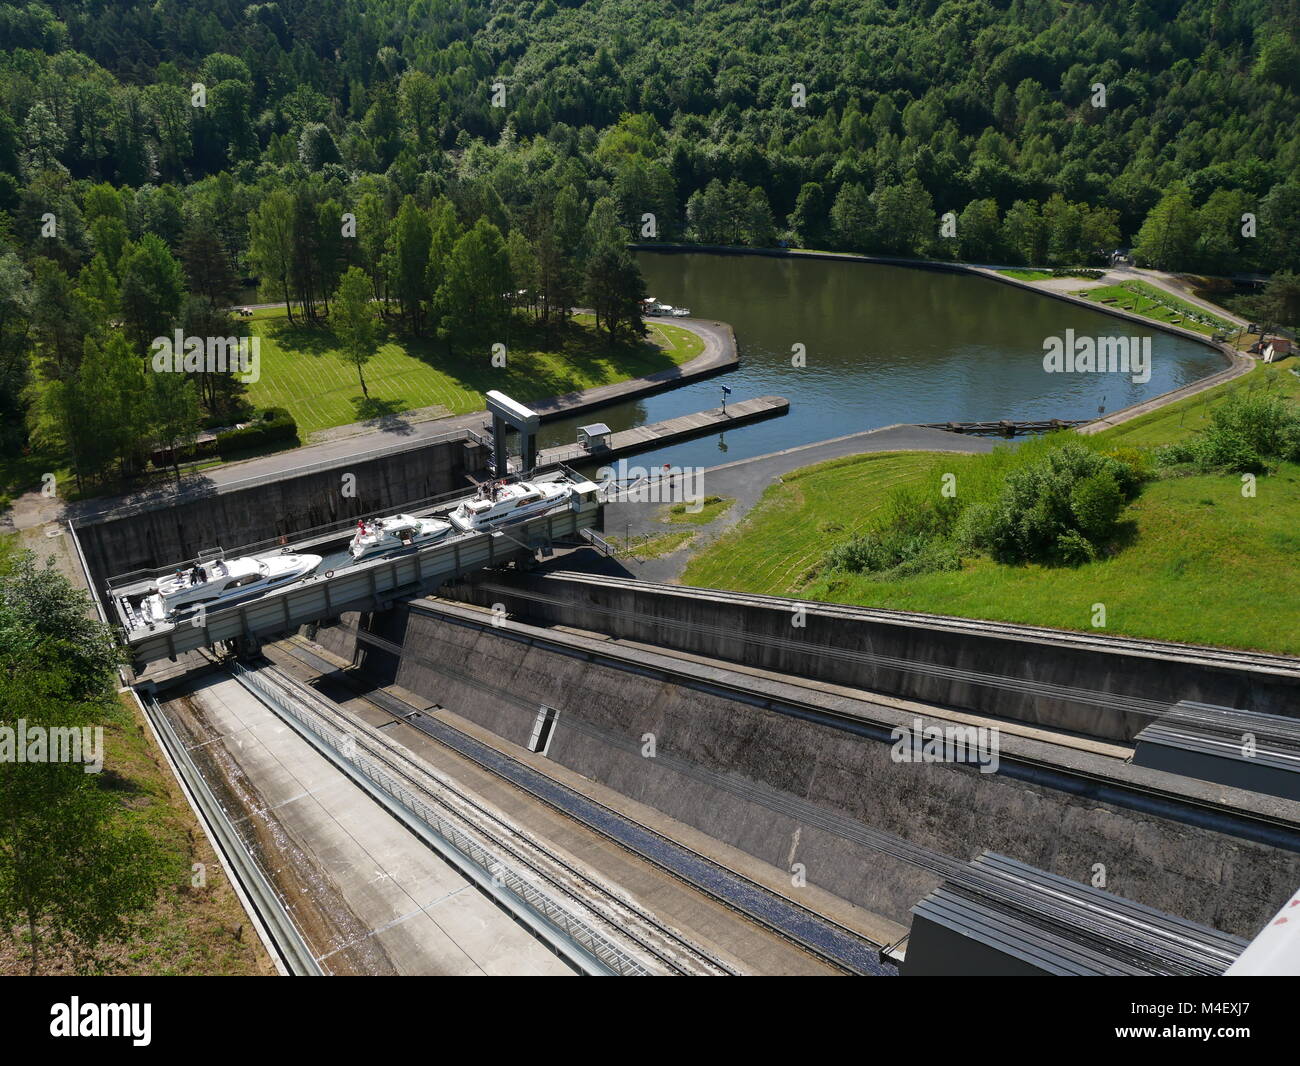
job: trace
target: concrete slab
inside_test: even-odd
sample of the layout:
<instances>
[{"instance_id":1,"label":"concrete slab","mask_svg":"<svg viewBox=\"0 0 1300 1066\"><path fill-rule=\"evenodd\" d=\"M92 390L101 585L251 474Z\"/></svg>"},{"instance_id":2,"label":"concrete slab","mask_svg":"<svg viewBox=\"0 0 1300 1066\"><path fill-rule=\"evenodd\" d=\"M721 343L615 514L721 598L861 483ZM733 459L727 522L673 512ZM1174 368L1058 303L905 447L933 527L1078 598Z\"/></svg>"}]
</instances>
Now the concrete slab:
<instances>
[{"instance_id":1,"label":"concrete slab","mask_svg":"<svg viewBox=\"0 0 1300 1066\"><path fill-rule=\"evenodd\" d=\"M388 812L233 680L213 677L183 697L184 707L165 706L170 715L189 718L206 756L200 763L206 774L223 774L223 781L215 782L242 836L267 870L324 969L332 973L447 974L570 974L571 969L449 864L395 820Z\"/></svg>"}]
</instances>

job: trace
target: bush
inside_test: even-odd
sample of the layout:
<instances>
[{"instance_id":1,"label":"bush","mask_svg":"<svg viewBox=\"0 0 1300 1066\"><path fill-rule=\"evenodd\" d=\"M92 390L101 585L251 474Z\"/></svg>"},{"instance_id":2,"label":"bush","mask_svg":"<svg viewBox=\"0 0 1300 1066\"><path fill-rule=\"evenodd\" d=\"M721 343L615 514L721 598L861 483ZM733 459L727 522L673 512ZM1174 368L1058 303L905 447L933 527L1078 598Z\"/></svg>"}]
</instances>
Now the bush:
<instances>
[{"instance_id":1,"label":"bush","mask_svg":"<svg viewBox=\"0 0 1300 1066\"><path fill-rule=\"evenodd\" d=\"M960 525L970 547L986 549L996 558L1004 562L1057 561L1073 564L1095 556L1097 545L1112 535L1122 505L1136 493L1137 483L1129 467L1115 458L1092 450L1072 440L1047 451L1009 473L1001 493L994 503L972 510Z\"/></svg>"},{"instance_id":2,"label":"bush","mask_svg":"<svg viewBox=\"0 0 1300 1066\"><path fill-rule=\"evenodd\" d=\"M868 572L885 579L932 571L958 569L961 556L947 540L958 514L958 503L952 498L931 496L926 490L899 490L892 495L883 521L875 528L851 538L832 549L827 558L828 568L856 573Z\"/></svg>"},{"instance_id":3,"label":"bush","mask_svg":"<svg viewBox=\"0 0 1300 1066\"><path fill-rule=\"evenodd\" d=\"M1142 484L1151 478L1151 464L1146 453L1139 449L1131 447L1117 447L1102 453L1120 465L1112 470L1126 499L1133 499L1137 494Z\"/></svg>"},{"instance_id":4,"label":"bush","mask_svg":"<svg viewBox=\"0 0 1300 1066\"><path fill-rule=\"evenodd\" d=\"M1070 505L1080 532L1094 542L1103 542L1113 535L1118 517L1126 502L1122 491L1113 474L1108 471L1101 471L1077 482L1070 491Z\"/></svg>"},{"instance_id":5,"label":"bush","mask_svg":"<svg viewBox=\"0 0 1300 1066\"><path fill-rule=\"evenodd\" d=\"M298 441L298 427L286 408L274 407L266 410L258 421L244 428L220 433L217 438L217 448L223 459L239 453L276 444Z\"/></svg>"},{"instance_id":6,"label":"bush","mask_svg":"<svg viewBox=\"0 0 1300 1066\"><path fill-rule=\"evenodd\" d=\"M1163 467L1190 465L1203 472L1219 471L1241 473L1262 473L1268 469L1268 460L1300 461L1300 406L1279 396L1252 395L1238 392L1213 410L1210 425L1196 434L1191 440L1170 445L1156 451L1156 463Z\"/></svg>"},{"instance_id":7,"label":"bush","mask_svg":"<svg viewBox=\"0 0 1300 1066\"><path fill-rule=\"evenodd\" d=\"M887 579L940 570L951 570L960 568L960 557L954 548L943 538L932 533L909 532L894 526L858 535L832 549L827 558L827 568L855 573L869 573L878 578Z\"/></svg>"}]
</instances>

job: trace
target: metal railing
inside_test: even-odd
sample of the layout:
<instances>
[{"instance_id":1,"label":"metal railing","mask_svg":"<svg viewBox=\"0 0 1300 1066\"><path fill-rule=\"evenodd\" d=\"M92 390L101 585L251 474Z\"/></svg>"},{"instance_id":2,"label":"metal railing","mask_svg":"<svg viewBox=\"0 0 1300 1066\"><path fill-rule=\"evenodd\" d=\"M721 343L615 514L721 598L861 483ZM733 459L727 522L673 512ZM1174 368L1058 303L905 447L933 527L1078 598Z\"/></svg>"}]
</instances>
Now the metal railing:
<instances>
[{"instance_id":1,"label":"metal railing","mask_svg":"<svg viewBox=\"0 0 1300 1066\"><path fill-rule=\"evenodd\" d=\"M517 915L521 908L541 921L526 923L546 937L554 947L589 973L625 976L647 976L651 972L622 948L512 868L436 810L377 763L360 752L352 735L331 728L287 691L236 661L233 665L235 678L276 712L287 719L353 777L369 783L368 793L377 789L410 818L403 821L418 832L421 827L441 845L437 850ZM411 826L409 819L415 819L419 825Z\"/></svg>"},{"instance_id":2,"label":"metal railing","mask_svg":"<svg viewBox=\"0 0 1300 1066\"><path fill-rule=\"evenodd\" d=\"M253 921L261 925L264 939L272 946L284 971L293 976L322 976L324 972L302 933L295 924L271 879L247 849L225 810L192 760L167 715L153 696L136 692L137 698L182 789L207 832L217 854L240 895Z\"/></svg>"}]
</instances>

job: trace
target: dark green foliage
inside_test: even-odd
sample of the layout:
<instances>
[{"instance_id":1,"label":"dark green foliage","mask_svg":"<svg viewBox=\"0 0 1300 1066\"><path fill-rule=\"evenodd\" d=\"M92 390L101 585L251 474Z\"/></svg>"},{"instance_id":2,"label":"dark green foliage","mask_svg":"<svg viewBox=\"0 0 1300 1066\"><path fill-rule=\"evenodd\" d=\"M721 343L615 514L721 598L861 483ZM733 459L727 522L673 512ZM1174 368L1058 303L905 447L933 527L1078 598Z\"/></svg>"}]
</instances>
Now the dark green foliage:
<instances>
[{"instance_id":1,"label":"dark green foliage","mask_svg":"<svg viewBox=\"0 0 1300 1066\"><path fill-rule=\"evenodd\" d=\"M254 449L275 445L287 446L298 441L298 427L290 414L285 408L267 408L257 422L242 429L230 430L217 435L217 448L223 459Z\"/></svg>"},{"instance_id":2,"label":"dark green foliage","mask_svg":"<svg viewBox=\"0 0 1300 1066\"><path fill-rule=\"evenodd\" d=\"M174 857L168 855L95 771L93 731L122 725L125 714L115 695L121 652L109 627L92 618L89 601L49 561L39 568L30 553L21 553L0 571L0 721L15 735L21 721L27 736L50 730L78 734L78 746L56 760L53 739L33 761L30 740L22 763L11 752L0 764L0 933L26 961L29 974L39 973L51 948L71 959L78 970L94 972L104 965L99 949L129 936L136 918L150 907L162 885L182 876Z\"/></svg>"},{"instance_id":3,"label":"dark green foliage","mask_svg":"<svg viewBox=\"0 0 1300 1066\"><path fill-rule=\"evenodd\" d=\"M1220 471L1240 473L1262 473L1268 469L1269 460L1300 461L1300 406L1282 397L1237 393L1213 410L1210 425L1190 439L1158 449L1155 460L1162 467L1190 466L1199 471Z\"/></svg>"},{"instance_id":4,"label":"dark green foliage","mask_svg":"<svg viewBox=\"0 0 1300 1066\"><path fill-rule=\"evenodd\" d=\"M0 3L0 264L11 250L18 261L0 269L0 446L21 451L37 365L51 383L75 373L87 341L122 327L136 348L193 319L190 297L202 296L216 313L252 283L311 327L323 324L340 279L352 265L365 270L384 323L471 351L509 331L508 307L532 312L555 337L593 279L587 219L612 223L619 238L770 246L790 243L907 257L928 256L1076 268L1132 244L1147 263L1213 272L1300 270L1300 142L1295 5L1267 0L1109 3L838 0L776 4L523 0L495 4L354 0L326 4L61 0L43 4ZM481 221L536 263L535 282L497 291L496 248L453 255ZM208 378L197 389L207 415L236 407L224 383ZM1297 301L1280 290L1260 312L1294 326ZM596 271L625 295L637 287L603 265ZM38 236L47 211L59 219L55 236ZM940 237L938 221L952 213L957 233ZM629 316L615 315L617 333L635 332ZM1245 214L1257 217L1257 235L1242 233ZM193 103L193 83L206 87L206 104Z\"/></svg>"},{"instance_id":5,"label":"dark green foliage","mask_svg":"<svg viewBox=\"0 0 1300 1066\"><path fill-rule=\"evenodd\" d=\"M883 519L833 548L826 558L827 567L889 579L927 572L960 569L963 557L984 552L1003 562L1077 565L1098 557L1116 537L1120 514L1146 478L1145 463L1140 453L1101 453L1071 435L1025 442L1016 452L999 452L974 462L961 476L943 474L934 481L895 494Z\"/></svg>"},{"instance_id":6,"label":"dark green foliage","mask_svg":"<svg viewBox=\"0 0 1300 1066\"><path fill-rule=\"evenodd\" d=\"M1076 442L1069 442L1010 472L999 498L984 507L967 528L971 546L987 550L1001 562L1079 562L1091 557L1114 533L1116 521L1128 497L1122 485L1131 483L1132 476L1118 459L1098 453Z\"/></svg>"}]
</instances>

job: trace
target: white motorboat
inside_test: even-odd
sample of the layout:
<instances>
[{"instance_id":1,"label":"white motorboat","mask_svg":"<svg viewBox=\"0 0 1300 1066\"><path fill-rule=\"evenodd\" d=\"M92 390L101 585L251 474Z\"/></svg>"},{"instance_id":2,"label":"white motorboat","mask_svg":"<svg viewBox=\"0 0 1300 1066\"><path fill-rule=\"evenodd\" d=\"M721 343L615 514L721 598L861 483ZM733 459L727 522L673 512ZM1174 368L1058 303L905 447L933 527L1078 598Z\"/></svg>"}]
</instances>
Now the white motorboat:
<instances>
[{"instance_id":1,"label":"white motorboat","mask_svg":"<svg viewBox=\"0 0 1300 1066\"><path fill-rule=\"evenodd\" d=\"M573 490L567 483L553 482L518 482L504 485L494 484L482 487L476 498L463 502L449 514L450 521L458 529L464 531L483 531L535 517L565 503Z\"/></svg>"},{"instance_id":2,"label":"white motorboat","mask_svg":"<svg viewBox=\"0 0 1300 1066\"><path fill-rule=\"evenodd\" d=\"M140 614L147 623L159 623L199 606L212 609L286 585L311 573L323 561L320 555L286 553L265 558L249 557L205 562L158 581L156 591L140 602Z\"/></svg>"},{"instance_id":3,"label":"white motorboat","mask_svg":"<svg viewBox=\"0 0 1300 1066\"><path fill-rule=\"evenodd\" d=\"M369 555L381 554L387 551L431 544L445 537L452 529L451 524L442 520L430 518L417 518L404 513L368 522L360 522L348 550L353 559L358 560Z\"/></svg>"}]
</instances>

